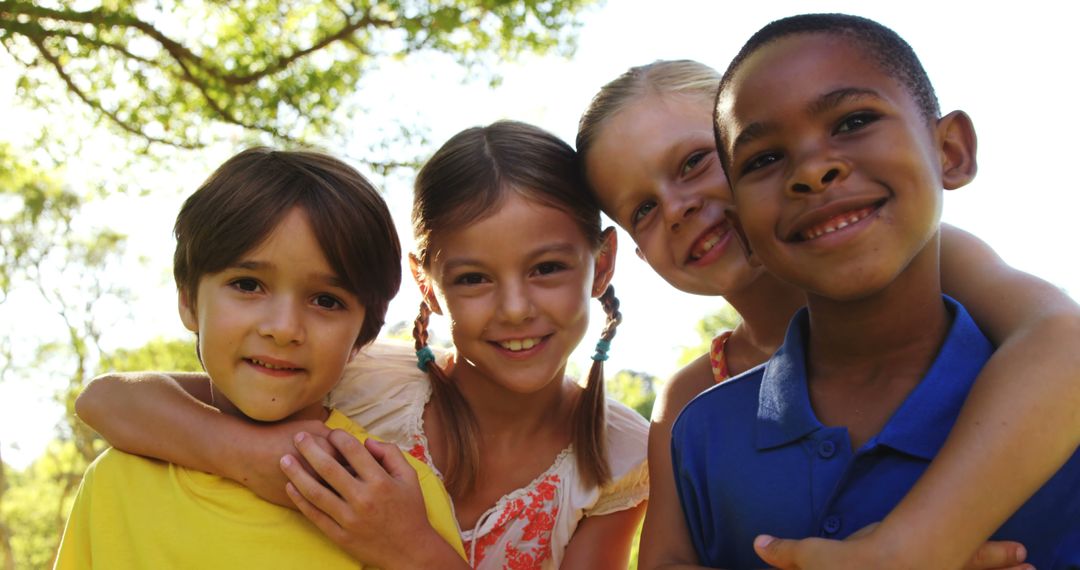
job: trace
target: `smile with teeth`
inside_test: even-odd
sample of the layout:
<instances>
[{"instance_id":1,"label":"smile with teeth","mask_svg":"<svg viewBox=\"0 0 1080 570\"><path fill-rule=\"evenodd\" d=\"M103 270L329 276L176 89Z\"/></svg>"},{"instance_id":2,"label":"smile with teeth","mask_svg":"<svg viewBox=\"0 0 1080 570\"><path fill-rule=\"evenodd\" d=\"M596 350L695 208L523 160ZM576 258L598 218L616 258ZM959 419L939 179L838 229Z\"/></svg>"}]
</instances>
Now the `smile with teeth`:
<instances>
[{"instance_id":1,"label":"smile with teeth","mask_svg":"<svg viewBox=\"0 0 1080 570\"><path fill-rule=\"evenodd\" d=\"M868 206L832 217L824 222L802 230L798 234L802 241L809 241L845 228L864 219L874 212L875 208L871 206Z\"/></svg>"},{"instance_id":2,"label":"smile with teeth","mask_svg":"<svg viewBox=\"0 0 1080 570\"><path fill-rule=\"evenodd\" d=\"M542 342L543 337L537 337L533 338L516 339L504 341L499 341L497 344L503 348L510 351L515 352L531 349Z\"/></svg>"},{"instance_id":3,"label":"smile with teeth","mask_svg":"<svg viewBox=\"0 0 1080 570\"><path fill-rule=\"evenodd\" d=\"M298 368L294 368L276 365L261 361L253 358L249 358L248 361L258 366L266 368L272 370L287 370L285 371L299 370Z\"/></svg>"},{"instance_id":4,"label":"smile with teeth","mask_svg":"<svg viewBox=\"0 0 1080 570\"><path fill-rule=\"evenodd\" d=\"M714 248L724 237L728 233L724 225L718 225L710 232L696 242L690 252L688 259L690 261L695 261L701 258Z\"/></svg>"}]
</instances>

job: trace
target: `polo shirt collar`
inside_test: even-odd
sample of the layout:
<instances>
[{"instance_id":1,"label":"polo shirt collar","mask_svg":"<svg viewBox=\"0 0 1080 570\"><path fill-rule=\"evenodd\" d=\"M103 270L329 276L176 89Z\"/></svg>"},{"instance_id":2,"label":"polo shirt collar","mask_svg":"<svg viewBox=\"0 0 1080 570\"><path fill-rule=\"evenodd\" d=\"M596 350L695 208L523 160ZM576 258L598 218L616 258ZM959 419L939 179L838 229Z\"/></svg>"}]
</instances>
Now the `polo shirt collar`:
<instances>
[{"instance_id":1,"label":"polo shirt collar","mask_svg":"<svg viewBox=\"0 0 1080 570\"><path fill-rule=\"evenodd\" d=\"M803 307L793 318L788 328L783 344L765 365L760 388L757 421L756 445L758 449L766 449L791 443L823 427L816 417L811 407L806 380L806 361L805 356L806 336L809 327L808 310Z\"/></svg>"},{"instance_id":2,"label":"polo shirt collar","mask_svg":"<svg viewBox=\"0 0 1080 570\"><path fill-rule=\"evenodd\" d=\"M952 325L930 369L882 430L868 445L884 445L904 453L930 461L936 456L952 428L975 379L993 352L993 347L961 305L943 294L946 305L953 317Z\"/></svg>"},{"instance_id":3,"label":"polo shirt collar","mask_svg":"<svg viewBox=\"0 0 1080 570\"><path fill-rule=\"evenodd\" d=\"M948 334L932 365L919 384L902 404L880 433L868 442L867 446L884 445L905 453L930 460L937 454L952 426L975 378L993 351L992 346L959 303L943 295L943 299L953 318ZM763 449L789 444L823 427L811 408L807 385L805 351L809 321L808 312L804 307L792 320L781 348L765 365L760 389L757 421L756 448Z\"/></svg>"}]
</instances>

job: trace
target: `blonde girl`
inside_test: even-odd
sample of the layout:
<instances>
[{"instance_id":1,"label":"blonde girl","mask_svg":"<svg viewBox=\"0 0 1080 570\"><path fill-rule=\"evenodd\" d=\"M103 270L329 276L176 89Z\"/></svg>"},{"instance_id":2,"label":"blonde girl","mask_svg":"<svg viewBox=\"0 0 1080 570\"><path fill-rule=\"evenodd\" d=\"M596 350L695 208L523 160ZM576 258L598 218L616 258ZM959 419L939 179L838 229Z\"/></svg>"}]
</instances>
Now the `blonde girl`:
<instances>
[{"instance_id":1,"label":"blonde girl","mask_svg":"<svg viewBox=\"0 0 1080 570\"><path fill-rule=\"evenodd\" d=\"M649 443L651 499L642 538L640 568L696 562L675 493L669 446L671 425L681 408L701 390L764 361L780 344L790 316L804 303L802 293L746 261L723 211L731 206L731 192L716 155L711 110L720 75L697 61L659 61L631 69L602 88L581 118L576 145L590 186L605 212L634 238L638 255L674 287L692 293L723 296L744 318L739 326L715 339L711 351L674 375L655 408ZM921 481L880 525L853 541L758 541L760 556L781 568L949 568L962 566L985 539L1073 454L1080 439L1080 360L1074 348L1080 336L1080 310L1065 294L1043 281L1010 268L982 242L963 231L944 226L942 244L942 275L945 292L961 301L999 348L979 378L950 438ZM977 567L1003 567L1022 562L1023 552L1017 545L1000 543L983 547Z\"/></svg>"}]
</instances>

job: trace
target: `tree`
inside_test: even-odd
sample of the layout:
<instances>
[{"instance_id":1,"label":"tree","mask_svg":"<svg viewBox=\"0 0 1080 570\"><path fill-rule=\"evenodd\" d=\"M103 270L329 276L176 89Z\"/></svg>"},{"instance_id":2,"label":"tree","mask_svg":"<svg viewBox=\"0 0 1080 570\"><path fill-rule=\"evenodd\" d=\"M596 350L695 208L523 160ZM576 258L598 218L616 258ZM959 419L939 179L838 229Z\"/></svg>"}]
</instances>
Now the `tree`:
<instances>
[{"instance_id":1,"label":"tree","mask_svg":"<svg viewBox=\"0 0 1080 570\"><path fill-rule=\"evenodd\" d=\"M52 325L52 339L43 339L33 351L14 350L15 324L6 323L0 356L0 382L21 381L60 386L56 396L66 412L58 427L58 440L40 461L48 461L47 475L50 500L36 507L35 516L25 519L4 516L0 536L6 537L7 556L36 567L44 565L36 557L42 545L24 540L30 535L50 543L48 564L66 517L68 501L78 484L85 466L104 448L100 438L74 415L74 398L93 373L100 358L102 332L119 317L111 310L127 301L128 292L108 276L123 252L124 238L108 229L80 228L77 222L84 200L36 163L13 152L9 146L0 146L0 309L11 309L8 305L17 293L21 302L45 307L46 314L36 317ZM20 481L26 477L18 475L0 490L0 505L19 511ZM18 554L33 551L29 558Z\"/></svg>"},{"instance_id":2,"label":"tree","mask_svg":"<svg viewBox=\"0 0 1080 570\"><path fill-rule=\"evenodd\" d=\"M177 0L99 0L96 7L72 0L0 0L0 43L24 68L18 84L19 96L45 108L63 104L63 90L117 130L150 143L197 149L213 140L212 127L229 125L285 141L310 141L318 135L338 132L342 117L336 111L369 73L384 62L425 51L449 54L469 69L529 52L572 49L578 11L594 0L301 0L270 2L263 0L181 2ZM58 82L64 89L41 89Z\"/></svg>"},{"instance_id":3,"label":"tree","mask_svg":"<svg viewBox=\"0 0 1080 570\"><path fill-rule=\"evenodd\" d=\"M625 370L621 370L606 381L605 388L607 395L632 408L648 420L651 416L652 410L656 398L655 385L656 378L648 373Z\"/></svg>"},{"instance_id":4,"label":"tree","mask_svg":"<svg viewBox=\"0 0 1080 570\"><path fill-rule=\"evenodd\" d=\"M704 317L697 323L696 328L701 342L693 346L683 347L678 364L682 367L710 350L712 340L723 331L733 329L741 322L741 318L731 305L726 305L719 310Z\"/></svg>"}]
</instances>

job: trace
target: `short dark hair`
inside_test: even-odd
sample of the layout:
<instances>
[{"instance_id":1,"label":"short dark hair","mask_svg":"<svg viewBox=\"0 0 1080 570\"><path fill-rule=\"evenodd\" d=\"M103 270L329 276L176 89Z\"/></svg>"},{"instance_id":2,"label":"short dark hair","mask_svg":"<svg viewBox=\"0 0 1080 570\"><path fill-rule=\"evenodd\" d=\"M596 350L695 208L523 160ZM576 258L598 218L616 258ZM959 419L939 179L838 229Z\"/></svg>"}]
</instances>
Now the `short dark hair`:
<instances>
[{"instance_id":1,"label":"short dark hair","mask_svg":"<svg viewBox=\"0 0 1080 570\"><path fill-rule=\"evenodd\" d=\"M179 289L187 294L193 306L201 277L223 270L263 242L293 207L301 207L309 217L313 232L329 263L345 286L365 306L365 319L355 345L361 346L374 339L383 325L388 304L399 289L401 278L401 251L396 231L387 206L373 185L352 167L329 155L310 151L283 151L257 146L237 154L223 164L186 200L177 217L174 232L177 242L174 258L174 278Z\"/></svg>"},{"instance_id":2,"label":"short dark hair","mask_svg":"<svg viewBox=\"0 0 1080 570\"><path fill-rule=\"evenodd\" d=\"M866 55L884 72L899 82L908 92L929 123L940 117L940 108L935 91L920 61L911 46L890 28L867 18L843 14L803 14L776 20L763 27L744 44L721 78L716 101L727 91L734 76L748 57L759 49L776 41L793 35L816 33L839 36L853 40L866 51ZM714 130L718 151L724 148L718 122L714 111ZM721 150L720 154L726 165L726 160Z\"/></svg>"}]
</instances>

